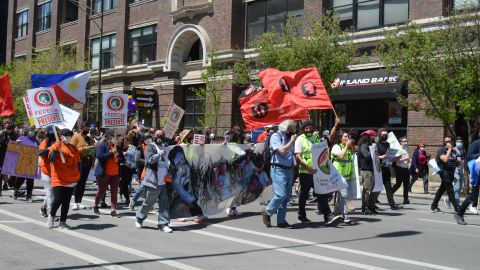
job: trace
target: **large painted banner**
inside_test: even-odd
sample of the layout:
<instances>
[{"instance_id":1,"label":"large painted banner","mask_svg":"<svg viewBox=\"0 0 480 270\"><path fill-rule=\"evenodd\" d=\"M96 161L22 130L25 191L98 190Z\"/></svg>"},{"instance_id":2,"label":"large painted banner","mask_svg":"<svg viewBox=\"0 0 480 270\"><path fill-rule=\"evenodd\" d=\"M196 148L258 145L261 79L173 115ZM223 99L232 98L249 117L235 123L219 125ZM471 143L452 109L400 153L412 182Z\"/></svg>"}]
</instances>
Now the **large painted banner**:
<instances>
[{"instance_id":1,"label":"large painted banner","mask_svg":"<svg viewBox=\"0 0 480 270\"><path fill-rule=\"evenodd\" d=\"M170 170L169 172L172 178L170 191L171 213L172 218L190 217L203 214L207 216L217 214L228 208L252 202L258 198L266 186L270 184L269 178L263 170L263 161L261 155L255 155L249 145L185 145L169 147L167 154Z\"/></svg>"},{"instance_id":2,"label":"large painted banner","mask_svg":"<svg viewBox=\"0 0 480 270\"><path fill-rule=\"evenodd\" d=\"M27 91L28 100L30 104L33 118L34 118L35 128L43 128L47 126L54 125L63 125L63 118L59 104L57 98L53 89L49 88L42 87L28 90Z\"/></svg>"},{"instance_id":3,"label":"large painted banner","mask_svg":"<svg viewBox=\"0 0 480 270\"><path fill-rule=\"evenodd\" d=\"M127 94L107 93L103 93L103 109L102 124L102 128L126 128L128 123L127 116L127 112L128 96Z\"/></svg>"},{"instance_id":4,"label":"large painted banner","mask_svg":"<svg viewBox=\"0 0 480 270\"><path fill-rule=\"evenodd\" d=\"M374 179L375 183L374 185L373 192L381 192L383 189L383 179L382 174L381 165L380 161L378 157L378 152L376 144L372 144L369 148L370 148L370 151L373 163L374 175Z\"/></svg>"},{"instance_id":5,"label":"large painted banner","mask_svg":"<svg viewBox=\"0 0 480 270\"><path fill-rule=\"evenodd\" d=\"M7 175L20 177L32 179L35 178L40 178L37 168L38 164L38 147L34 146L26 145L16 142L11 141L8 145L7 150L1 172L3 175Z\"/></svg>"},{"instance_id":6,"label":"large painted banner","mask_svg":"<svg viewBox=\"0 0 480 270\"><path fill-rule=\"evenodd\" d=\"M313 175L314 189L315 193L320 194L325 194L337 191L348 188L346 181L332 164L330 159L330 155L327 143L326 141L318 144L312 144L312 150L313 168L318 171Z\"/></svg>"}]
</instances>

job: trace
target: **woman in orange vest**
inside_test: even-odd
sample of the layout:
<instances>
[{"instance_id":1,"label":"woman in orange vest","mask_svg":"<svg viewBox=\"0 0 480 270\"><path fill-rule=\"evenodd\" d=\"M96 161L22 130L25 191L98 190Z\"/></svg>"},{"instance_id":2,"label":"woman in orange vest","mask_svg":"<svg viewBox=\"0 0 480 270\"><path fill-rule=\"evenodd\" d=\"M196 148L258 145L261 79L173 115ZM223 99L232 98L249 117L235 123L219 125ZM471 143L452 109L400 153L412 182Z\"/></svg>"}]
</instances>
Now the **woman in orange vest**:
<instances>
[{"instance_id":1,"label":"woman in orange vest","mask_svg":"<svg viewBox=\"0 0 480 270\"><path fill-rule=\"evenodd\" d=\"M54 135L52 126L48 126L46 132L47 130L47 135L41 142L39 146L39 155L40 157L39 166L41 170L41 179L44 185L44 189L46 194L44 200L43 204L40 211L43 217L47 217L50 213L53 200L53 196L51 182L51 168L50 161L48 157L50 150L50 148L55 141L55 137Z\"/></svg>"},{"instance_id":2,"label":"woman in orange vest","mask_svg":"<svg viewBox=\"0 0 480 270\"><path fill-rule=\"evenodd\" d=\"M70 202L75 187L80 178L80 173L79 169L80 161L80 155L76 147L69 143L73 134L69 129L63 129L59 131L60 141L55 142L50 148L49 157L50 163L51 183L54 197L50 214L47 223L48 228L52 228L54 224L54 218L59 207L61 206L61 214L59 228L67 229L71 228L66 223L66 219L68 214ZM61 156L63 152L65 162L63 162Z\"/></svg>"}]
</instances>

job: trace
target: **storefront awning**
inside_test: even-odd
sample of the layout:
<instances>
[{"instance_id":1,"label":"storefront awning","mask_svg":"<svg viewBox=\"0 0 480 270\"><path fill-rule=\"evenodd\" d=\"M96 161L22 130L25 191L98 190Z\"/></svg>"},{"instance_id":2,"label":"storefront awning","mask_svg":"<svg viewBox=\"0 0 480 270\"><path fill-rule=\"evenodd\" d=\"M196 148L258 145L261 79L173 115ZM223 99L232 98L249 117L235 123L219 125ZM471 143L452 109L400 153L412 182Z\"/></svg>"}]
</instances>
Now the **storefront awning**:
<instances>
[{"instance_id":1,"label":"storefront awning","mask_svg":"<svg viewBox=\"0 0 480 270\"><path fill-rule=\"evenodd\" d=\"M368 71L362 71L340 74L338 79L333 83L334 91L329 95L333 101L350 100L375 99L394 98L402 93L402 88L404 84L396 74L382 70L372 70Z\"/></svg>"}]
</instances>

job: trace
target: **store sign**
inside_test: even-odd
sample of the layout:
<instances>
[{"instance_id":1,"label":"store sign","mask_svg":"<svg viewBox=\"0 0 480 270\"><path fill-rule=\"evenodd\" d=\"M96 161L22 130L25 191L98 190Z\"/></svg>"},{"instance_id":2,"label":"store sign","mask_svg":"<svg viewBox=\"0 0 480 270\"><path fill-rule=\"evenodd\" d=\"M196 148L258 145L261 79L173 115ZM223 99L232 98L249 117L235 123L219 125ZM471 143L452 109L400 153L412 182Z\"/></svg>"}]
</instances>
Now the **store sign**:
<instances>
[{"instance_id":1,"label":"store sign","mask_svg":"<svg viewBox=\"0 0 480 270\"><path fill-rule=\"evenodd\" d=\"M332 85L333 88L344 87L370 86L375 85L395 84L399 81L399 77L397 76L392 76L388 77L367 77L363 78L345 79L340 79L335 81L335 84Z\"/></svg>"},{"instance_id":2,"label":"store sign","mask_svg":"<svg viewBox=\"0 0 480 270\"><path fill-rule=\"evenodd\" d=\"M144 89L134 88L132 89L133 93L133 96L135 100L138 107L141 108L158 109L158 106L156 101L157 97L157 93L155 90L151 89Z\"/></svg>"}]
</instances>

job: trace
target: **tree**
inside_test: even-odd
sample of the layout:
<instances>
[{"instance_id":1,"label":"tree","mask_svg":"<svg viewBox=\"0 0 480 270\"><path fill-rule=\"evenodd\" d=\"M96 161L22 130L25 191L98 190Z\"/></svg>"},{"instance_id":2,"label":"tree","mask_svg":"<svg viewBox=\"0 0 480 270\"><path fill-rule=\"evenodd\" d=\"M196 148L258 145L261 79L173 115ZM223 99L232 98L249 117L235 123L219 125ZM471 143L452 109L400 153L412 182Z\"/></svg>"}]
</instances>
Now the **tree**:
<instances>
[{"instance_id":1,"label":"tree","mask_svg":"<svg viewBox=\"0 0 480 270\"><path fill-rule=\"evenodd\" d=\"M419 25L412 23L400 28L397 32L386 35L386 39L379 45L376 53L387 70L396 72L402 80L406 80L409 84L408 91L410 98L398 97L399 102L403 105L416 110L423 110L428 116L441 121L452 135L455 135L454 123L462 115L468 124L470 142L473 130L473 123L480 114L480 92L479 69L480 60L478 52L478 37L480 37L480 16L470 10L462 10L443 20L438 25L438 29L431 31L424 31Z\"/></svg>"}]
</instances>

